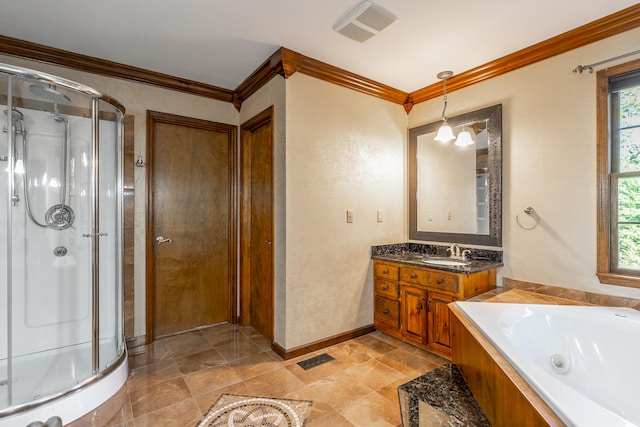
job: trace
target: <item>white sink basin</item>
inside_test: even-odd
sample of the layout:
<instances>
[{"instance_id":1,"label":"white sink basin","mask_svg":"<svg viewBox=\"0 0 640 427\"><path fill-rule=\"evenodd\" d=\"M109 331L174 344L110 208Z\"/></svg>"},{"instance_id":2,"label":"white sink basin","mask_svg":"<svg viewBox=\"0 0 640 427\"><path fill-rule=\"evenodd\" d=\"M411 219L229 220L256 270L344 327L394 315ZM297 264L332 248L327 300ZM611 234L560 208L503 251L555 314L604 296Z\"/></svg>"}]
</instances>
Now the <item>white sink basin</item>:
<instances>
[{"instance_id":1,"label":"white sink basin","mask_svg":"<svg viewBox=\"0 0 640 427\"><path fill-rule=\"evenodd\" d=\"M450 266L465 266L469 265L469 263L461 261L448 259L432 259L426 258L421 260L422 262L435 265Z\"/></svg>"}]
</instances>

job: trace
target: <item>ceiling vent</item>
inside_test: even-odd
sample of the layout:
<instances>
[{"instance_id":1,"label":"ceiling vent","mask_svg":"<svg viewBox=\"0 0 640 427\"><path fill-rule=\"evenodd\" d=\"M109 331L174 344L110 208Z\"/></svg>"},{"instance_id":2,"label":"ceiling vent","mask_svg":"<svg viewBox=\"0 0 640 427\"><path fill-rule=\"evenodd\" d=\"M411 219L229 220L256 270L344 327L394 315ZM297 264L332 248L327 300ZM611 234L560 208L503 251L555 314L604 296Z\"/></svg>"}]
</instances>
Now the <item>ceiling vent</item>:
<instances>
[{"instance_id":1,"label":"ceiling vent","mask_svg":"<svg viewBox=\"0 0 640 427\"><path fill-rule=\"evenodd\" d=\"M333 27L334 30L349 38L359 42L364 42L380 32L393 23L397 22L398 18L389 11L374 3L369 1L364 1L357 6L337 22Z\"/></svg>"}]
</instances>

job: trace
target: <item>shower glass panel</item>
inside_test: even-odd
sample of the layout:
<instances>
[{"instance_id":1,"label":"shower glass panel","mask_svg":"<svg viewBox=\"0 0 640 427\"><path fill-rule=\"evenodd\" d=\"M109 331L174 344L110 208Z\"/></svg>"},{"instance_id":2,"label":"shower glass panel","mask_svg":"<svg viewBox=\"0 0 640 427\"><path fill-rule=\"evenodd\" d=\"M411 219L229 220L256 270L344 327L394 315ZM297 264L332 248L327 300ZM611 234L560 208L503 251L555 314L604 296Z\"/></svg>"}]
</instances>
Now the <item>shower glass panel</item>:
<instances>
[{"instance_id":1,"label":"shower glass panel","mask_svg":"<svg viewBox=\"0 0 640 427\"><path fill-rule=\"evenodd\" d=\"M111 367L125 360L122 307L122 165L122 109L102 98L110 99L88 88L51 76L28 71L0 64L0 124L3 130L0 143L0 426L4 416L21 413L94 383Z\"/></svg>"},{"instance_id":2,"label":"shower glass panel","mask_svg":"<svg viewBox=\"0 0 640 427\"><path fill-rule=\"evenodd\" d=\"M114 106L98 99L98 138L100 142L98 154L99 160L99 187L98 204L100 208L98 214L99 232L105 234L97 240L100 244L98 248L100 260L99 271L100 285L99 312L100 338L99 369L102 370L111 365L123 349L124 342L122 338L124 334L123 321L122 268L122 255L123 251L121 229L122 219L120 214L122 210L122 173L120 160L123 156L122 145L117 142L122 140L123 117Z\"/></svg>"}]
</instances>

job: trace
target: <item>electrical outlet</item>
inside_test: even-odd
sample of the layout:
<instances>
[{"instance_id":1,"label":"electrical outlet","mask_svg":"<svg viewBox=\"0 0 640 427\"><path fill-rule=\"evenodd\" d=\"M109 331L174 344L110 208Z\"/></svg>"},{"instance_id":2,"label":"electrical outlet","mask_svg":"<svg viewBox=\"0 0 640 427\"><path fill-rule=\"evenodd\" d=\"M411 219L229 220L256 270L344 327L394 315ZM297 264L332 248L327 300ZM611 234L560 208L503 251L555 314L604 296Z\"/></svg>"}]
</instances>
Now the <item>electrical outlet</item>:
<instances>
[{"instance_id":1,"label":"electrical outlet","mask_svg":"<svg viewBox=\"0 0 640 427\"><path fill-rule=\"evenodd\" d=\"M353 223L353 211L351 210L347 210L346 215L347 223Z\"/></svg>"}]
</instances>

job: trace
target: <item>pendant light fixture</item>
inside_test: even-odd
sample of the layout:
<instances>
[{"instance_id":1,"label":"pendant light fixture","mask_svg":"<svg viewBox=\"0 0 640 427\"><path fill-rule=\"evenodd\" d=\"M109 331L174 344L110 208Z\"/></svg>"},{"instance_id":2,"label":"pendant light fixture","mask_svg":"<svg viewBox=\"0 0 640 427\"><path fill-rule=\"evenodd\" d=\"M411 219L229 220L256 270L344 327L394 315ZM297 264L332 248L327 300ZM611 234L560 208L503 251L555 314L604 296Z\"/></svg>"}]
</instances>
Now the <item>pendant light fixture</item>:
<instances>
[{"instance_id":1,"label":"pendant light fixture","mask_svg":"<svg viewBox=\"0 0 640 427\"><path fill-rule=\"evenodd\" d=\"M442 113L442 120L443 122L437 133L436 137L434 139L437 141L445 143L455 139L455 137L451 128L447 123L447 119L445 114L447 106L447 102L446 87L447 79L453 75L453 71L443 71L437 74L437 78L443 80L444 90L444 107Z\"/></svg>"},{"instance_id":2,"label":"pendant light fixture","mask_svg":"<svg viewBox=\"0 0 640 427\"><path fill-rule=\"evenodd\" d=\"M463 147L472 145L474 144L474 140L471 134L467 128L463 126L463 129L458 135L456 139L455 144L457 146Z\"/></svg>"}]
</instances>

